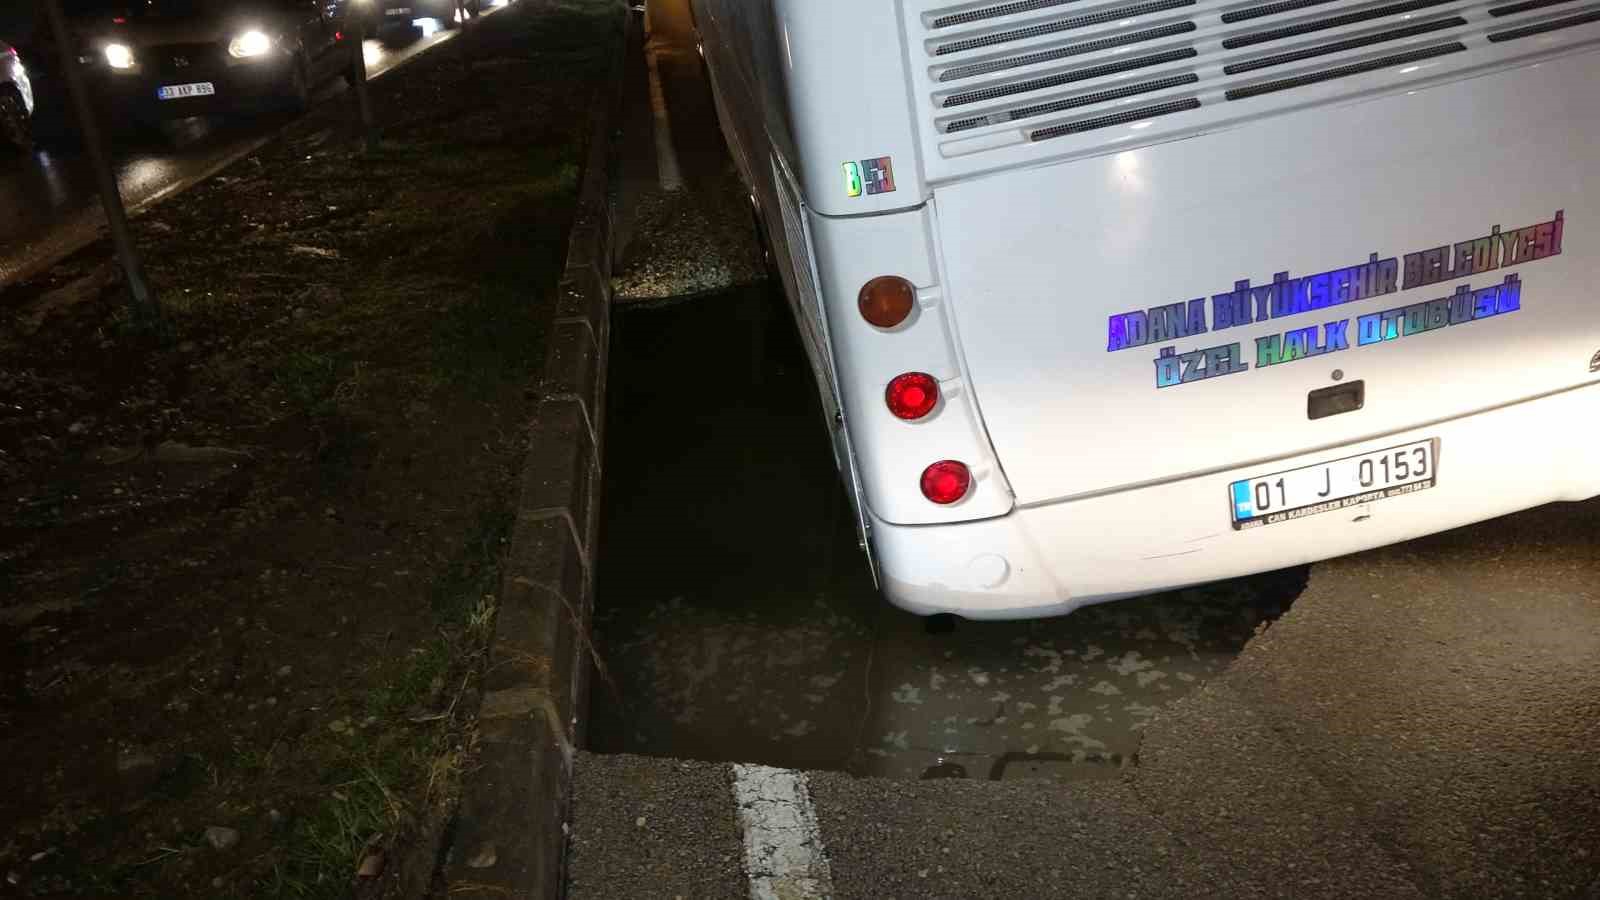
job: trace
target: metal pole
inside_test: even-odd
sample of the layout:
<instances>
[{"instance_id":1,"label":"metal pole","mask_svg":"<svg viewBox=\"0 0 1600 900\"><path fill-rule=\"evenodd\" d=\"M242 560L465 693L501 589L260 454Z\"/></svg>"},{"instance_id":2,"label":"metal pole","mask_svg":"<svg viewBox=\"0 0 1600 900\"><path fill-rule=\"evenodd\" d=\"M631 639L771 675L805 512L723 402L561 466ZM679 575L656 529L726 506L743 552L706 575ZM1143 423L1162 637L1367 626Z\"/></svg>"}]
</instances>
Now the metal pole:
<instances>
[{"instance_id":1,"label":"metal pole","mask_svg":"<svg viewBox=\"0 0 1600 900\"><path fill-rule=\"evenodd\" d=\"M355 82L354 86L358 104L360 121L366 153L376 152L378 141L368 89L365 56L366 24L367 11L372 5L371 0L352 7L355 11Z\"/></svg>"},{"instance_id":2,"label":"metal pole","mask_svg":"<svg viewBox=\"0 0 1600 900\"><path fill-rule=\"evenodd\" d=\"M158 327L162 321L160 308L146 281L128 229L126 212L89 98L73 40L58 0L42 0L48 17L79 130L87 150L106 217L110 236L124 271L130 294L130 305L136 321Z\"/></svg>"}]
</instances>

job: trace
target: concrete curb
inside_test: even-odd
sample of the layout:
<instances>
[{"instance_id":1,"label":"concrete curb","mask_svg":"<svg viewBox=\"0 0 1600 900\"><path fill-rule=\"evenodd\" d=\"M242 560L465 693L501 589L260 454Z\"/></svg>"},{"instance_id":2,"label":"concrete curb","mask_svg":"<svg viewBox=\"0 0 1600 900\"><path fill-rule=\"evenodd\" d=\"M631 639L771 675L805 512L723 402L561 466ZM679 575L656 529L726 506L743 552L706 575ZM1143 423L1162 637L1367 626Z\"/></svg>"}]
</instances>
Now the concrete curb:
<instances>
[{"instance_id":1,"label":"concrete curb","mask_svg":"<svg viewBox=\"0 0 1600 900\"><path fill-rule=\"evenodd\" d=\"M443 868L445 889L451 898L558 898L563 890L572 764L586 710L589 640L598 528L611 293L613 219L608 194L618 148L614 129L622 99L624 50L639 22L624 3L620 8L609 82L599 93L558 299L548 310L548 345L510 546L503 567L500 600L479 715L478 760L465 785L454 839Z\"/></svg>"}]
</instances>

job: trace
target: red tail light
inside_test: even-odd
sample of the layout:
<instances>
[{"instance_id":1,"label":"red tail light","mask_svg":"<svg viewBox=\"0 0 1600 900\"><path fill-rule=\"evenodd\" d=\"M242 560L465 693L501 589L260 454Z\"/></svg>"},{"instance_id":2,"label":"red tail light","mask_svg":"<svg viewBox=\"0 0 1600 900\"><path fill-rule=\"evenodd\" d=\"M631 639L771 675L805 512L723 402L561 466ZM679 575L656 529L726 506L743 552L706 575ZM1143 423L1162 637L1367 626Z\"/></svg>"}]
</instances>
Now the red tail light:
<instances>
[{"instance_id":1,"label":"red tail light","mask_svg":"<svg viewBox=\"0 0 1600 900\"><path fill-rule=\"evenodd\" d=\"M928 415L937 404L939 397L938 381L930 375L918 372L901 374L891 380L886 389L886 402L891 412L897 417L904 420L916 420Z\"/></svg>"},{"instance_id":2,"label":"red tail light","mask_svg":"<svg viewBox=\"0 0 1600 900\"><path fill-rule=\"evenodd\" d=\"M861 290L858 297L858 309L865 320L876 327L887 329L897 326L906 320L911 313L915 302L915 289L906 279L895 276L883 276L870 280Z\"/></svg>"},{"instance_id":3,"label":"red tail light","mask_svg":"<svg viewBox=\"0 0 1600 900\"><path fill-rule=\"evenodd\" d=\"M958 461L945 460L934 463L926 468L921 477L921 489L925 497L934 503L945 505L953 503L965 497L971 487L971 473L966 465Z\"/></svg>"}]
</instances>

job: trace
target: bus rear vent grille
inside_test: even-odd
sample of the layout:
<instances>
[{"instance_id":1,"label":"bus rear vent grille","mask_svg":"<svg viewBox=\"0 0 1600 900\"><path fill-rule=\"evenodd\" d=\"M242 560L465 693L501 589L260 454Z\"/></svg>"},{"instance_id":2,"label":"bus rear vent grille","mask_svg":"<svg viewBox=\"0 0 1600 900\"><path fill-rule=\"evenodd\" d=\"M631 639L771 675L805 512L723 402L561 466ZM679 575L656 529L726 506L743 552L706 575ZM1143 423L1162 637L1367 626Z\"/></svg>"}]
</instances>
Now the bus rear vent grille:
<instances>
[{"instance_id":1,"label":"bus rear vent grille","mask_svg":"<svg viewBox=\"0 0 1600 900\"><path fill-rule=\"evenodd\" d=\"M1095 131L1151 128L1147 135L1168 134L1224 118L1234 102L1255 101L1248 114L1336 100L1351 93L1392 88L1600 40L1600 2L1590 0L1524 0L1486 5L1476 0L1092 0L1021 0L934 5L938 0L906 0L913 48L920 48L933 141L947 158L1022 143L1088 135Z\"/></svg>"},{"instance_id":2,"label":"bus rear vent grille","mask_svg":"<svg viewBox=\"0 0 1600 900\"><path fill-rule=\"evenodd\" d=\"M1490 32L1487 36L1488 40L1496 43L1543 34L1554 31L1600 22L1600 8L1580 14L1495 32Z\"/></svg>"}]
</instances>

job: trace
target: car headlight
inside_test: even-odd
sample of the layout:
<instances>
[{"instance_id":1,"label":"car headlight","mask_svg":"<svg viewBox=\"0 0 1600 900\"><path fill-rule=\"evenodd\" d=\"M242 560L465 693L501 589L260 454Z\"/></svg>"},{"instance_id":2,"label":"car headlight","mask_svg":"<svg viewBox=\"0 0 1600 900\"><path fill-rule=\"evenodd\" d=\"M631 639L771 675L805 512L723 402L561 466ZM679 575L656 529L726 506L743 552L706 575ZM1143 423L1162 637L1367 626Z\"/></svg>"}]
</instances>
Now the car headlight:
<instances>
[{"instance_id":1,"label":"car headlight","mask_svg":"<svg viewBox=\"0 0 1600 900\"><path fill-rule=\"evenodd\" d=\"M116 43L110 43L105 46L103 51L107 64L114 69L128 69L134 65L134 57L132 51L127 45Z\"/></svg>"},{"instance_id":2,"label":"car headlight","mask_svg":"<svg viewBox=\"0 0 1600 900\"><path fill-rule=\"evenodd\" d=\"M228 49L229 54L236 58L244 58L260 56L269 52L272 48L272 41L267 35L258 30L249 30L235 37L230 43Z\"/></svg>"}]
</instances>

